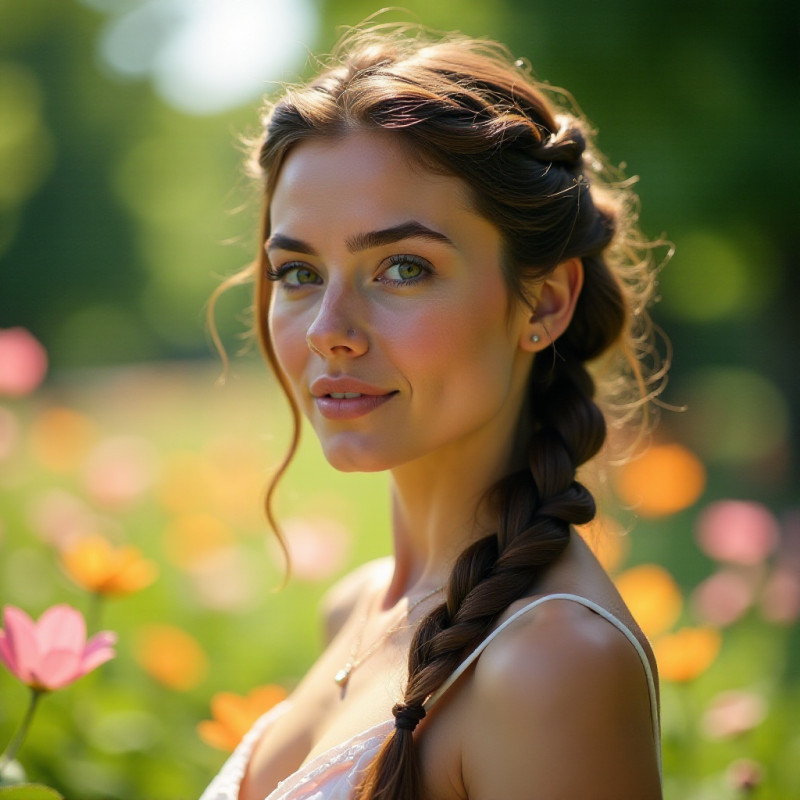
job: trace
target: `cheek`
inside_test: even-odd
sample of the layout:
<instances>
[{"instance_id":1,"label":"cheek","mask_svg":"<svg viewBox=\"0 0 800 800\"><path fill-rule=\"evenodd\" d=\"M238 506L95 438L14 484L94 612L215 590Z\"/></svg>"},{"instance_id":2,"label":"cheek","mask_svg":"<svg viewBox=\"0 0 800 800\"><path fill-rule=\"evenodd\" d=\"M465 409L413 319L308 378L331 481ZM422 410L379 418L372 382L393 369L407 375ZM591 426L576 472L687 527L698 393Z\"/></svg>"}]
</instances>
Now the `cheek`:
<instances>
[{"instance_id":1,"label":"cheek","mask_svg":"<svg viewBox=\"0 0 800 800\"><path fill-rule=\"evenodd\" d=\"M406 319L393 335L393 345L406 363L412 388L425 386L429 392L441 397L455 393L467 404L484 397L490 402L494 389L502 396L506 391L511 377L511 367L514 361L516 338L507 324L506 313L507 304L505 287L473 293L467 298L461 296L451 303L443 303Z\"/></svg>"},{"instance_id":2,"label":"cheek","mask_svg":"<svg viewBox=\"0 0 800 800\"><path fill-rule=\"evenodd\" d=\"M270 335L274 351L281 368L292 384L297 395L297 383L302 375L306 360L309 353L305 338L306 328L304 322L295 315L283 314L274 308L270 310L269 321Z\"/></svg>"}]
</instances>

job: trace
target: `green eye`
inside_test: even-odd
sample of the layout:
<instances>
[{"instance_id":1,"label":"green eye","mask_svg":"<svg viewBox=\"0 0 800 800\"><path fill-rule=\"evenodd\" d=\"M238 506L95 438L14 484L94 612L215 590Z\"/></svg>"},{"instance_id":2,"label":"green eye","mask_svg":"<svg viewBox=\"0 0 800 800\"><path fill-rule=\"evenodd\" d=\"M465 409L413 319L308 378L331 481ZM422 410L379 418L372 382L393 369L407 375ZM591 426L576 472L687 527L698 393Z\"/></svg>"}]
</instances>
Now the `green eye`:
<instances>
[{"instance_id":1,"label":"green eye","mask_svg":"<svg viewBox=\"0 0 800 800\"><path fill-rule=\"evenodd\" d=\"M404 280L412 279L418 277L422 272L422 268L417 264L409 262L403 262L397 266L397 273L400 278Z\"/></svg>"},{"instance_id":2,"label":"green eye","mask_svg":"<svg viewBox=\"0 0 800 800\"><path fill-rule=\"evenodd\" d=\"M307 268L297 268L295 271L295 279L297 284L314 284L317 280L316 273Z\"/></svg>"},{"instance_id":3,"label":"green eye","mask_svg":"<svg viewBox=\"0 0 800 800\"><path fill-rule=\"evenodd\" d=\"M382 280L388 284L398 286L415 284L420 281L426 279L431 274L432 270L428 262L416 256L406 255L396 255L389 259L390 266L382 273Z\"/></svg>"}]
</instances>

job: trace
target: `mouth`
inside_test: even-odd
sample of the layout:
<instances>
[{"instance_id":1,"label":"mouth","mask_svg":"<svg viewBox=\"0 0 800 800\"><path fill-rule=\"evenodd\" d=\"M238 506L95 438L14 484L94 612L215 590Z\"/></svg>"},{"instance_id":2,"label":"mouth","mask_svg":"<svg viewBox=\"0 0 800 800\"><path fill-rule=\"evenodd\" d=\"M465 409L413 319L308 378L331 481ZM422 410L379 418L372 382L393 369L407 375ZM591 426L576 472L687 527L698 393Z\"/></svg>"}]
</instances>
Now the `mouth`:
<instances>
[{"instance_id":1,"label":"mouth","mask_svg":"<svg viewBox=\"0 0 800 800\"><path fill-rule=\"evenodd\" d=\"M313 397L316 407L322 417L331 420L351 420L365 416L391 400L398 392L393 391L379 394L355 392L330 392Z\"/></svg>"}]
</instances>

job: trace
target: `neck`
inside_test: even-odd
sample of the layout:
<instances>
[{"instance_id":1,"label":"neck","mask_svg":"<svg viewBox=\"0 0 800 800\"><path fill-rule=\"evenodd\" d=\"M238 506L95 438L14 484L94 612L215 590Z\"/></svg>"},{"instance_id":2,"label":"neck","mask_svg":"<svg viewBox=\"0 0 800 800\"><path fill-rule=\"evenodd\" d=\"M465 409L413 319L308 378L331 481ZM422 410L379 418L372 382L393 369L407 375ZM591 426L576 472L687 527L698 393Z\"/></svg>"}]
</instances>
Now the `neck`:
<instances>
[{"instance_id":1,"label":"neck","mask_svg":"<svg viewBox=\"0 0 800 800\"><path fill-rule=\"evenodd\" d=\"M486 431L488 441L473 441L398 467L392 471L391 490L395 569L386 599L389 604L405 594L419 594L446 583L455 560L467 546L494 531L494 521L482 502L487 490L507 472L513 435L501 436L495 431ZM501 447L496 446L497 441L507 443Z\"/></svg>"}]
</instances>

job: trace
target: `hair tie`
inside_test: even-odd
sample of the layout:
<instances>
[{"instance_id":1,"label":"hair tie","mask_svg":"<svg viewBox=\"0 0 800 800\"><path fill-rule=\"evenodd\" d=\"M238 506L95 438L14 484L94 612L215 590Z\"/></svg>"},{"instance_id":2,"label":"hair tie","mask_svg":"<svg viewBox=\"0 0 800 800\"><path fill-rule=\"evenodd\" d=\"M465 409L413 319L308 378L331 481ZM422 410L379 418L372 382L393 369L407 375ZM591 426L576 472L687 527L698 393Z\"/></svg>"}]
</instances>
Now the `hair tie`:
<instances>
[{"instance_id":1,"label":"hair tie","mask_svg":"<svg viewBox=\"0 0 800 800\"><path fill-rule=\"evenodd\" d=\"M397 704L392 708L392 712L395 718L395 728L401 730L414 731L418 724L426 715L426 711L422 705L413 705Z\"/></svg>"}]
</instances>

